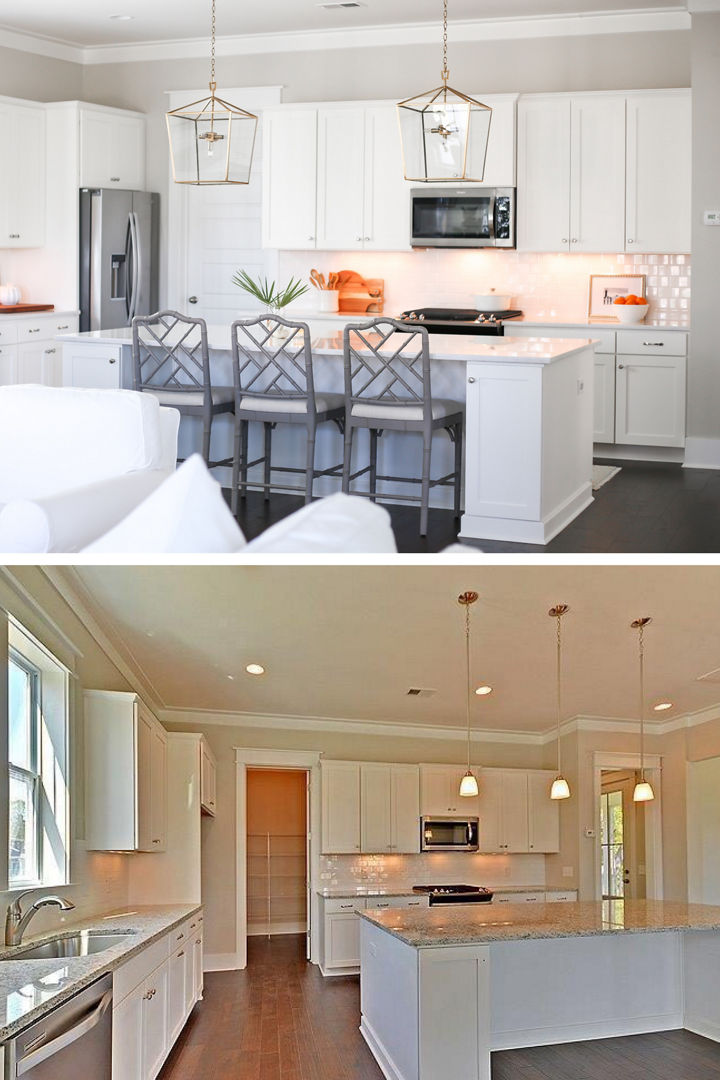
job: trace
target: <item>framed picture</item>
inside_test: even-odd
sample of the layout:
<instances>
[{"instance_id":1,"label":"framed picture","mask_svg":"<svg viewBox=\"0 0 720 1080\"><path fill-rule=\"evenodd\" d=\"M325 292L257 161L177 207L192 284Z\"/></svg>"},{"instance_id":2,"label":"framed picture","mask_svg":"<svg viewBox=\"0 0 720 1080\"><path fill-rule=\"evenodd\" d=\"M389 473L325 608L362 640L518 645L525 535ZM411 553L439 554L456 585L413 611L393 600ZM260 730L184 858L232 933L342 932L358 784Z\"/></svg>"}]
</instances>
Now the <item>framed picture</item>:
<instances>
[{"instance_id":1,"label":"framed picture","mask_svg":"<svg viewBox=\"0 0 720 1080\"><path fill-rule=\"evenodd\" d=\"M588 316L592 318L606 318L611 319L616 317L613 311L613 304L617 297L632 294L639 296L645 296L646 275L590 275L590 282Z\"/></svg>"}]
</instances>

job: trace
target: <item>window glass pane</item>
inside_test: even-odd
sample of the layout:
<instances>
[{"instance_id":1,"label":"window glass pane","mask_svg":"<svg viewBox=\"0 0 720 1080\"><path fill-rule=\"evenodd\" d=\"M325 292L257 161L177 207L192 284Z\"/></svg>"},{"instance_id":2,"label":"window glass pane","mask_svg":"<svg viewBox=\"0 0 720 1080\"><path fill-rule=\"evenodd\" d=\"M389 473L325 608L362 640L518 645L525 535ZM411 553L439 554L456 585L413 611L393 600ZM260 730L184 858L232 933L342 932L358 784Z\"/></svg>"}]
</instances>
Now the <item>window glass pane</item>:
<instances>
[{"instance_id":1,"label":"window glass pane","mask_svg":"<svg viewBox=\"0 0 720 1080\"><path fill-rule=\"evenodd\" d=\"M9 663L9 759L11 763L26 769L32 769L31 754L31 739L32 675L11 659Z\"/></svg>"},{"instance_id":2,"label":"window glass pane","mask_svg":"<svg viewBox=\"0 0 720 1080\"><path fill-rule=\"evenodd\" d=\"M614 791L609 793L608 797L609 811L609 833L608 840L610 843L619 844L623 842L623 799L621 791Z\"/></svg>"},{"instance_id":3,"label":"window glass pane","mask_svg":"<svg viewBox=\"0 0 720 1080\"><path fill-rule=\"evenodd\" d=\"M613 845L609 847L610 863L610 895L614 897L622 897L624 894L624 881L623 872L624 854L622 845Z\"/></svg>"},{"instance_id":4,"label":"window glass pane","mask_svg":"<svg viewBox=\"0 0 720 1080\"><path fill-rule=\"evenodd\" d=\"M608 841L608 813L607 809L608 805L608 798L607 794L602 794L600 804L601 837L601 843L605 845Z\"/></svg>"},{"instance_id":5,"label":"window glass pane","mask_svg":"<svg viewBox=\"0 0 720 1080\"><path fill-rule=\"evenodd\" d=\"M10 883L37 880L37 873L35 803L35 781L31 778L11 771L9 785L9 875Z\"/></svg>"}]
</instances>

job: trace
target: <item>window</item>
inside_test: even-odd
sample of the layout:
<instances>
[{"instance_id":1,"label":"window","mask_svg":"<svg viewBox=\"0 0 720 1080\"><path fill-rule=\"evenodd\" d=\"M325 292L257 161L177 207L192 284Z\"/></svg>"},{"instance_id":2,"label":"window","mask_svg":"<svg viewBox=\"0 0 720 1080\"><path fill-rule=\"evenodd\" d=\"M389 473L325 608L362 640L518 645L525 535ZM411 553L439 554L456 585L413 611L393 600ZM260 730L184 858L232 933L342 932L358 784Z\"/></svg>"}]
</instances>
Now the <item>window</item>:
<instances>
[{"instance_id":1,"label":"window","mask_svg":"<svg viewBox=\"0 0 720 1080\"><path fill-rule=\"evenodd\" d=\"M622 790L601 793L601 834L602 856L602 891L603 899L615 899L624 897L624 884L623 801Z\"/></svg>"},{"instance_id":2,"label":"window","mask_svg":"<svg viewBox=\"0 0 720 1080\"><path fill-rule=\"evenodd\" d=\"M68 882L69 827L67 730L68 726L68 671L38 641L11 619L8 623L7 679L8 855L7 872L9 889L21 889L41 885L58 886Z\"/></svg>"}]
</instances>

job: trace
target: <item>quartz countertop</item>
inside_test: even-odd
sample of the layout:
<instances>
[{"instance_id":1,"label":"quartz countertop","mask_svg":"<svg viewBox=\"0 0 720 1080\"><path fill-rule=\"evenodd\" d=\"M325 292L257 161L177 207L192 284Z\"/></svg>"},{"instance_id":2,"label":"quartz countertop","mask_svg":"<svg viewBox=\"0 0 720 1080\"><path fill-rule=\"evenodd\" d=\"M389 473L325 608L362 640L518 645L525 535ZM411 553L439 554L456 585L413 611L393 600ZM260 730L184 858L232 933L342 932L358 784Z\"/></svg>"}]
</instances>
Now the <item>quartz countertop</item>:
<instances>
[{"instance_id":1,"label":"quartz countertop","mask_svg":"<svg viewBox=\"0 0 720 1080\"><path fill-rule=\"evenodd\" d=\"M395 909L359 912L360 917L415 948L482 944L500 942L626 933L647 933L669 931L720 931L720 906L635 900L532 905L531 910L524 904L511 904L496 908L492 905L454 905L415 909Z\"/></svg>"},{"instance_id":2,"label":"quartz countertop","mask_svg":"<svg viewBox=\"0 0 720 1080\"><path fill-rule=\"evenodd\" d=\"M317 890L318 895L325 899L341 899L383 897L403 897L413 895L413 885L414 884L386 886L359 886L355 888L345 887L332 887ZM573 888L567 889L555 886L551 887L543 885L502 885L500 886L487 886L494 894L535 893L562 893L577 891Z\"/></svg>"},{"instance_id":3,"label":"quartz countertop","mask_svg":"<svg viewBox=\"0 0 720 1080\"><path fill-rule=\"evenodd\" d=\"M28 936L18 947L0 946L0 1043L31 1024L93 981L123 965L134 955L200 910L200 905L139 906L82 920L77 923L63 923L60 929L35 937ZM129 940L87 957L23 960L23 951L50 939L70 936L82 929L108 933L124 932L132 936Z\"/></svg>"},{"instance_id":4,"label":"quartz countertop","mask_svg":"<svg viewBox=\"0 0 720 1080\"><path fill-rule=\"evenodd\" d=\"M570 339L543 337L477 337L458 335L434 335L430 335L430 355L432 360L465 362L478 361L527 364L544 366L556 360L579 353L593 343L593 339ZM58 336L60 342L89 342L108 345L132 345L132 330L128 327L68 334ZM318 357L342 357L343 350L342 332L331 334L310 322L312 353ZM230 326L209 325L207 329L209 349L218 351L231 349Z\"/></svg>"}]
</instances>

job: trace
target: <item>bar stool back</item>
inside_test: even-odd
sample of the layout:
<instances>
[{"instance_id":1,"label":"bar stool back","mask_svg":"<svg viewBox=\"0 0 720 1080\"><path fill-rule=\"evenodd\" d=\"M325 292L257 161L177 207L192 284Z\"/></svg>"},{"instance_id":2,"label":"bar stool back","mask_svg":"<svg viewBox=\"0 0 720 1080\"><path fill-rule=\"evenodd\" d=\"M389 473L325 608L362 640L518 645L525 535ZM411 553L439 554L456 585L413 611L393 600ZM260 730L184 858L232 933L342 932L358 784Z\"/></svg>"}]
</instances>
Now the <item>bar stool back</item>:
<instances>
[{"instance_id":1,"label":"bar stool back","mask_svg":"<svg viewBox=\"0 0 720 1080\"><path fill-rule=\"evenodd\" d=\"M280 316L268 315L257 318L235 321L231 326L235 396L235 444L232 503L233 512L237 512L237 499L251 488L263 488L266 501L273 486L272 472L304 474L304 487L293 487L283 483L282 489L304 491L305 503L311 502L314 478L323 475L341 475L342 463L323 470L315 470L315 445L317 428L320 423L333 420L342 432L345 411L343 394L315 393L310 330L306 323L287 320ZM304 426L306 433L305 467L271 465L272 433L278 423ZM264 455L252 461L248 461L248 427L251 420L264 423ZM261 464L265 467L263 483L248 481L248 469Z\"/></svg>"},{"instance_id":2,"label":"bar stool back","mask_svg":"<svg viewBox=\"0 0 720 1080\"><path fill-rule=\"evenodd\" d=\"M209 468L231 464L231 459L210 461L210 444L213 418L219 414L233 411L234 403L233 389L226 387L213 387L211 382L206 321L170 310L132 319L132 348L134 389L151 393L160 400L161 405L175 408L183 415L201 417L203 422L202 455Z\"/></svg>"},{"instance_id":3,"label":"bar stool back","mask_svg":"<svg viewBox=\"0 0 720 1080\"><path fill-rule=\"evenodd\" d=\"M389 318L379 318L365 323L347 326L344 332L345 418L345 444L343 478L343 492L367 496L374 502L378 496L377 481L421 484L421 495L393 495L393 499L421 503L420 534L427 535L430 487L453 485L455 517L459 517L464 421L464 406L461 402L432 398L428 329L420 327L409 330L406 324ZM384 430L421 433L423 442L421 478L379 475L377 471L377 440ZM435 430L445 430L456 446L453 472L434 480L430 478L432 437ZM370 432L370 462L353 473L351 469L353 435L356 428L367 428ZM351 489L351 482L365 474L369 474L368 490Z\"/></svg>"}]
</instances>

